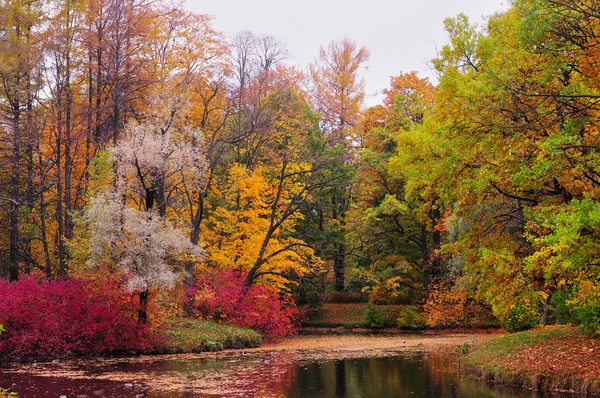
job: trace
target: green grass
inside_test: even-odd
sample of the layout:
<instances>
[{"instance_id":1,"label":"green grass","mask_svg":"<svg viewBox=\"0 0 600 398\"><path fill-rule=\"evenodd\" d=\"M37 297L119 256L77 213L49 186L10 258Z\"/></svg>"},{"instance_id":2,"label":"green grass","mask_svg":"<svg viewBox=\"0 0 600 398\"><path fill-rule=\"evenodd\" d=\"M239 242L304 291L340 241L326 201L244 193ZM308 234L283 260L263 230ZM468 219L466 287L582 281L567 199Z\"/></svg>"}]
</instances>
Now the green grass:
<instances>
[{"instance_id":1,"label":"green grass","mask_svg":"<svg viewBox=\"0 0 600 398\"><path fill-rule=\"evenodd\" d=\"M164 333L167 342L157 350L161 353L193 353L209 351L217 351L229 348L249 348L259 346L262 342L260 335L256 332L249 329L226 325L223 325L208 321L191 319L176 319L167 321Z\"/></svg>"},{"instance_id":2,"label":"green grass","mask_svg":"<svg viewBox=\"0 0 600 398\"><path fill-rule=\"evenodd\" d=\"M479 345L467 358L477 364L484 356L486 359L493 358L501 358L521 352L531 346L539 344L550 340L566 338L570 334L571 330L565 327L548 328L538 329L506 335L492 339Z\"/></svg>"}]
</instances>

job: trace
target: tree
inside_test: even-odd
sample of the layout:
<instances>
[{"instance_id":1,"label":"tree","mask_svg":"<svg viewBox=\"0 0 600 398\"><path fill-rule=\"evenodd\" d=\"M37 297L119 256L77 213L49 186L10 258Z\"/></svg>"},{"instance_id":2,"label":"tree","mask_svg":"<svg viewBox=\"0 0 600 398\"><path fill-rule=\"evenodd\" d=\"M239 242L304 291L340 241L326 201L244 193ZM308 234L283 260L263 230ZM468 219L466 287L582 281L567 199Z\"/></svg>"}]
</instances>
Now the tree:
<instances>
[{"instance_id":1,"label":"tree","mask_svg":"<svg viewBox=\"0 0 600 398\"><path fill-rule=\"evenodd\" d=\"M427 289L431 278L432 264L435 259L435 224L430 215L422 220L416 210L422 205L417 199L407 197L405 189L406 181L402 170L397 167L397 158L403 156L403 148L398 146L404 134L420 125L434 104L434 87L428 80L419 78L415 71L390 78L391 88L384 90L384 105L368 109L363 113L360 124L360 138L361 146L357 153L357 172L353 182L353 203L349 212L348 237L356 249L351 262L353 266L352 274L371 292L371 299L378 301L405 300L414 299L422 295L423 286Z\"/></svg>"},{"instance_id":2,"label":"tree","mask_svg":"<svg viewBox=\"0 0 600 398\"><path fill-rule=\"evenodd\" d=\"M208 261L212 266L231 267L242 270L246 276L244 285L249 286L262 279L280 289L285 289L289 281L319 269L320 261L314 254L313 249L297 235L296 230L303 216L300 210L315 189L323 183L315 178L321 166L318 152L319 147L310 145L316 121L307 104L291 89L273 93L267 98L266 107L273 107L273 125L264 126L260 131L262 143L260 151L255 153L257 165L251 170L246 163L234 162L229 166L227 179L221 191L213 195L220 198L207 222L209 232L206 236L207 242Z\"/></svg>"},{"instance_id":3,"label":"tree","mask_svg":"<svg viewBox=\"0 0 600 398\"><path fill-rule=\"evenodd\" d=\"M103 259L112 259L120 265L129 279L128 286L135 291L139 291L140 303L139 321L144 324L147 319L147 305L150 286L163 287L173 285L175 275L167 266L167 260L183 251L196 256L200 254L199 248L188 240L183 233L169 224L157 209L162 205L156 201L159 187L173 189L181 183L184 173L189 172L197 178L202 175L202 171L193 169L202 165L201 155L194 147L187 145L185 141L189 136L172 137L170 129L173 120L158 114L142 124L128 126L127 135L111 150L117 175L116 186L96 199L88 211L87 219L93 231L91 235L90 250L92 264L97 264ZM134 207L126 207L128 201Z\"/></svg>"},{"instance_id":4,"label":"tree","mask_svg":"<svg viewBox=\"0 0 600 398\"><path fill-rule=\"evenodd\" d=\"M9 246L8 270L10 280L18 280L21 264L33 264L27 239L24 239L22 230L24 225L22 210L32 211L34 207L33 152L34 145L38 138L36 126L34 122L34 106L40 85L40 76L42 61L42 47L35 37L43 31L44 18L42 1L36 1L25 4L18 1L2 1L1 6L4 15L0 20L0 79L1 85L0 100L3 168L8 177L5 183L7 196L2 198L8 216Z\"/></svg>"},{"instance_id":5,"label":"tree","mask_svg":"<svg viewBox=\"0 0 600 398\"><path fill-rule=\"evenodd\" d=\"M321 126L331 147L339 146L337 159L331 164L334 168L329 171L338 178L337 186L326 189L329 203L321 202L322 208L316 210L320 215L319 225L323 226L325 217L329 219L331 225L329 237L332 248L325 249L332 254L335 288L338 292L344 289L344 263L347 254L343 230L344 221L350 200L350 169L346 166L354 156L353 145L354 129L357 125L361 105L364 98L364 83L358 79L358 71L368 61L369 53L364 47L357 48L356 44L347 39L331 42L327 48L321 48L319 56L310 67L313 101L322 118Z\"/></svg>"}]
</instances>

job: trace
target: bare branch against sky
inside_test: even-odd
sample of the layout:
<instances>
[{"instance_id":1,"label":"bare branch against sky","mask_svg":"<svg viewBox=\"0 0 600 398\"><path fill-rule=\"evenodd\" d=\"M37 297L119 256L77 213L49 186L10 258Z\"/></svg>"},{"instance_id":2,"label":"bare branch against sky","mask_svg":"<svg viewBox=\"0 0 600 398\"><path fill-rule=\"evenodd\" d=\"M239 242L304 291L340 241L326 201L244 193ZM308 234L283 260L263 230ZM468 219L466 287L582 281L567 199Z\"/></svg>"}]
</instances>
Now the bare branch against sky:
<instances>
[{"instance_id":1,"label":"bare branch against sky","mask_svg":"<svg viewBox=\"0 0 600 398\"><path fill-rule=\"evenodd\" d=\"M247 28L255 33L272 35L286 43L295 63L302 69L317 56L320 45L327 45L331 40L346 37L369 49L371 56L368 69L363 71L367 89L367 104L379 103L380 97L375 94L388 86L390 77L416 69L422 76L433 77L427 62L436 55L436 49L447 43L442 21L447 17L463 12L474 22L481 22L485 17L506 9L509 0L301 0L220 0L216 1L188 0L187 5L193 11L214 16L214 27L231 35Z\"/></svg>"}]
</instances>

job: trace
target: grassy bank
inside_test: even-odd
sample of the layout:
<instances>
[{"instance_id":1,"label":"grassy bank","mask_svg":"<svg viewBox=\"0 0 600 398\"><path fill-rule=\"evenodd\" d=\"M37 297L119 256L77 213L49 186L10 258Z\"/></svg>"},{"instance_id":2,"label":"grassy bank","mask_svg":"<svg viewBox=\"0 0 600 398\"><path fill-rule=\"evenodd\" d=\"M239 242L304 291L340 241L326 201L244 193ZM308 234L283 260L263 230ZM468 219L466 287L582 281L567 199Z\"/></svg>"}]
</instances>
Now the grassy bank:
<instances>
[{"instance_id":1,"label":"grassy bank","mask_svg":"<svg viewBox=\"0 0 600 398\"><path fill-rule=\"evenodd\" d=\"M495 338L481 344L466 356L465 364L467 369L479 376L500 384L510 384L532 389L563 391L573 391L586 394L600 394L600 341L585 336L577 328L565 326L546 327Z\"/></svg>"},{"instance_id":2,"label":"grassy bank","mask_svg":"<svg viewBox=\"0 0 600 398\"><path fill-rule=\"evenodd\" d=\"M262 342L260 335L256 332L249 329L226 325L223 325L208 321L189 319L177 319L168 321L165 328L165 341L159 349L159 353L194 353L208 351L217 351L230 348L249 348L259 346Z\"/></svg>"}]
</instances>

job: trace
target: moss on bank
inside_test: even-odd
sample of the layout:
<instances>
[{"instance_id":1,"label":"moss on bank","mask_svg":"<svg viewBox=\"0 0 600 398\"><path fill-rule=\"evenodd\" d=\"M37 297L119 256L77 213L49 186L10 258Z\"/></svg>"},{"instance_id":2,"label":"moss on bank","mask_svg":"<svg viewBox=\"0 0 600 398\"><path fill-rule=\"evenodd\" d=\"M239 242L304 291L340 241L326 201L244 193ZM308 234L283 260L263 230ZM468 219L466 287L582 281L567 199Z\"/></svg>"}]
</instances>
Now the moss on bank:
<instances>
[{"instance_id":1,"label":"moss on bank","mask_svg":"<svg viewBox=\"0 0 600 398\"><path fill-rule=\"evenodd\" d=\"M479 376L499 384L515 385L531 389L565 391L573 391L585 394L600 394L600 341L586 336L578 329L570 326L557 326L555 327L545 327L495 338L481 344L466 356L465 363L467 370Z\"/></svg>"},{"instance_id":2,"label":"moss on bank","mask_svg":"<svg viewBox=\"0 0 600 398\"><path fill-rule=\"evenodd\" d=\"M258 347L262 342L260 335L253 330L234 326L222 325L213 322L194 319L175 319L167 322L164 333L166 342L162 344L158 351L162 353L176 354L209 351L219 351L228 348L243 348Z\"/></svg>"},{"instance_id":3,"label":"moss on bank","mask_svg":"<svg viewBox=\"0 0 600 398\"><path fill-rule=\"evenodd\" d=\"M250 329L218 324L213 322L193 319L175 319L167 322L164 333L166 341L161 346L158 350L159 353L195 353L209 351L217 351L230 348L249 348L259 346L262 342L261 336L256 332Z\"/></svg>"}]
</instances>

